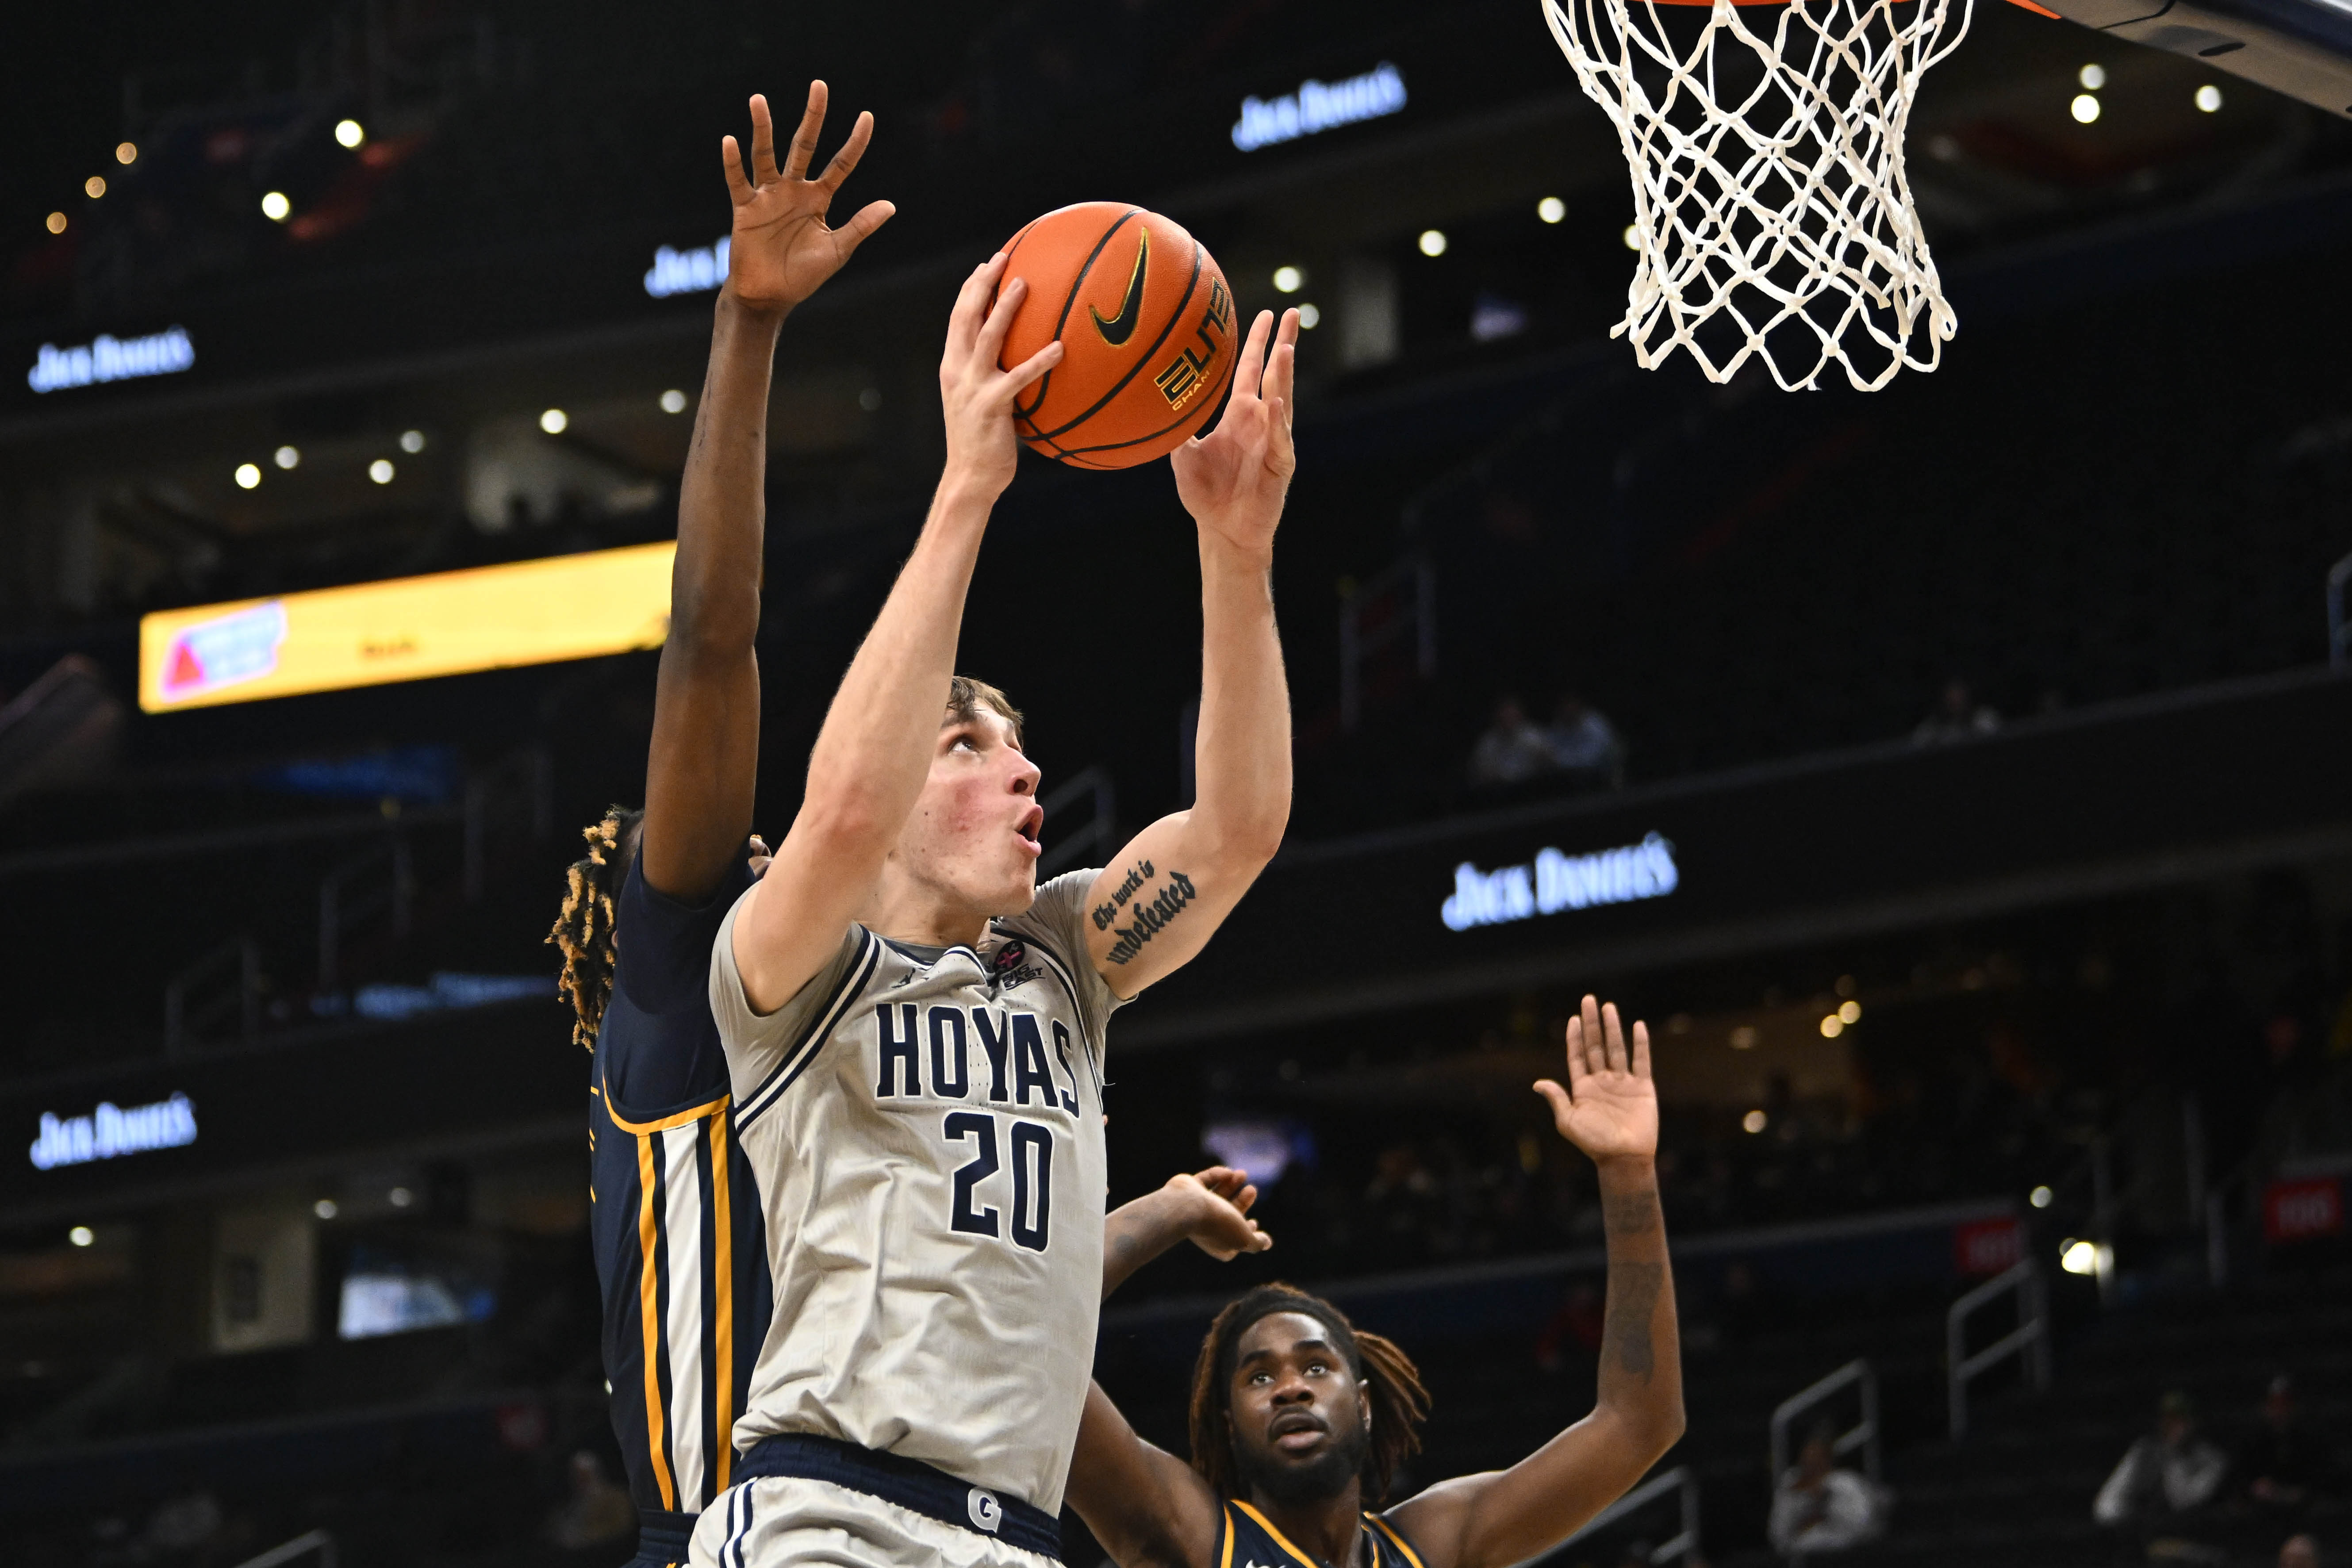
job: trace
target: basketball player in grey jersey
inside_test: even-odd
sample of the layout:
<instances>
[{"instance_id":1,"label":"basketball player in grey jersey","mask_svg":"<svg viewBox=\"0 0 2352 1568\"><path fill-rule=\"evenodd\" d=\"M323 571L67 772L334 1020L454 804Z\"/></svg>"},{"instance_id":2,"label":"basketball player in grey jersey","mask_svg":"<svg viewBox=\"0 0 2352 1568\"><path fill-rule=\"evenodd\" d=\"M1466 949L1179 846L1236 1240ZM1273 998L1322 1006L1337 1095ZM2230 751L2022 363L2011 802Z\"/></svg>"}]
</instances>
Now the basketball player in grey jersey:
<instances>
[{"instance_id":1,"label":"basketball player in grey jersey","mask_svg":"<svg viewBox=\"0 0 2352 1568\"><path fill-rule=\"evenodd\" d=\"M1196 954L1275 852L1287 821L1290 718L1270 590L1270 552L1294 464L1289 428L1297 312L1252 324L1218 428L1171 454L1178 492L1198 527L1204 641L1194 805L1146 828L1106 869L1070 873L1037 888L1039 769L1025 756L1020 714L999 691L952 673L963 603L991 508L1014 474L1013 397L1061 358L1058 342L1008 373L998 356L1025 289L998 255L967 279L951 317L940 375L949 459L922 534L837 693L813 752L802 807L766 875L731 910L714 948L711 994L737 1095L739 1135L761 1184L776 1309L736 1434L742 1480L707 1512L693 1539L696 1563L1028 1564L1058 1556L1058 1508L1091 1366L1105 1218L1102 1077L1111 1012Z\"/></svg>"}]
</instances>

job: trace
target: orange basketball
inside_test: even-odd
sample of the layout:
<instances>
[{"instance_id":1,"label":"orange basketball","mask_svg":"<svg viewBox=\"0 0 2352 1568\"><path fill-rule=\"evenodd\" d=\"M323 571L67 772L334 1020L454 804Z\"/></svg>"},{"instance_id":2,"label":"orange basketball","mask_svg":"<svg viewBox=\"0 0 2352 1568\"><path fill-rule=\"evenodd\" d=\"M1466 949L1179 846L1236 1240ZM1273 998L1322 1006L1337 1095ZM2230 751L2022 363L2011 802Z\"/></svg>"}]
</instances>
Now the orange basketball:
<instances>
[{"instance_id":1,"label":"orange basketball","mask_svg":"<svg viewBox=\"0 0 2352 1568\"><path fill-rule=\"evenodd\" d=\"M1065 344L1063 362L1023 392L1014 407L1016 434L1033 449L1075 468L1123 468L1163 456L1194 435L1223 398L1237 359L1232 295L1215 261L1183 227L1167 217L1124 204L1096 202L1059 208L1031 222L1008 240L1005 279L1024 278L1030 289L1010 328L999 362L1010 369L1058 338Z\"/></svg>"}]
</instances>

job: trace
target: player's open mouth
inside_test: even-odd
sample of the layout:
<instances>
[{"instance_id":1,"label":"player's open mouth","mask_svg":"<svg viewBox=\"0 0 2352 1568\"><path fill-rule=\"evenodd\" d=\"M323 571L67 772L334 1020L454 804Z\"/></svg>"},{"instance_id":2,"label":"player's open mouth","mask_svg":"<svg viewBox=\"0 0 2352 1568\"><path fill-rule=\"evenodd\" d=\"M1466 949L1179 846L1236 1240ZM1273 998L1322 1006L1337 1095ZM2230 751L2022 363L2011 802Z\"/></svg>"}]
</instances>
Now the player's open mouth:
<instances>
[{"instance_id":1,"label":"player's open mouth","mask_svg":"<svg viewBox=\"0 0 2352 1568\"><path fill-rule=\"evenodd\" d=\"M1038 837L1044 818L1043 807L1033 805L1016 826L1016 834L1033 856L1043 852Z\"/></svg>"},{"instance_id":2,"label":"player's open mouth","mask_svg":"<svg viewBox=\"0 0 2352 1568\"><path fill-rule=\"evenodd\" d=\"M1290 1411L1276 1416L1269 1427L1269 1435L1274 1446L1286 1452L1303 1452L1318 1445L1328 1434L1328 1428L1320 1419L1305 1411Z\"/></svg>"}]
</instances>

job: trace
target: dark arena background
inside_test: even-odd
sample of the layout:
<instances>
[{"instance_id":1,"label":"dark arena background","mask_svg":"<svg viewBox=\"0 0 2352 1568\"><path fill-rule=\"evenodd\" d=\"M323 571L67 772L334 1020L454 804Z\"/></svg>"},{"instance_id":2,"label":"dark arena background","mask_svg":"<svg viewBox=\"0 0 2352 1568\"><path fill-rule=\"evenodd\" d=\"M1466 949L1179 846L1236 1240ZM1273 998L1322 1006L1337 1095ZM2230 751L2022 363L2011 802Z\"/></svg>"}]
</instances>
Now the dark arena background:
<instances>
[{"instance_id":1,"label":"dark arena background","mask_svg":"<svg viewBox=\"0 0 2352 1568\"><path fill-rule=\"evenodd\" d=\"M1298 466L1275 572L1296 724L1297 795L1285 850L1201 959L1111 1028L1111 1202L1223 1157L1257 1173L1273 1252L1223 1267L1186 1247L1106 1305L1096 1371L1149 1437L1181 1453L1191 1357L1216 1305L1265 1278L1318 1287L1421 1360L1435 1411L1407 1486L1515 1460L1591 1406L1599 1341L1601 1212L1593 1176L1531 1095L1585 990L1617 998L1654 1029L1690 1426L1649 1484L1546 1564L1769 1563L1776 1475L1822 1423L1881 1492L1881 1532L1840 1555L1860 1565L2352 1563L2352 125L2200 60L1981 0L1966 45L1926 79L1908 138L1910 179L1960 325L1938 368L1868 395L1637 369L1613 324L1633 265L1624 159L1528 0L792 6L270 3L26 7L0 33L0 1558L11 1564L619 1564L632 1550L599 1361L580 1051L544 942L583 822L642 795L656 655L646 647L172 710L141 651L197 608L670 540L729 216L715 150L761 90L788 122L811 76L878 125L850 195L899 214L784 330L769 424L761 827L783 832L824 707L916 534L941 458L938 345L959 279L1035 213L1110 196L1172 215L1217 256L1242 311L1300 305ZM1080 474L1026 455L982 551L959 666L1011 692L1045 773L1046 868L1090 865L1189 795L1201 619L1192 535L1164 465ZM2094 1519L2102 1483L2175 1393L2231 1470L2208 1499L2156 1536ZM510 592L590 622L592 595L524 568ZM1307 83L1352 84L1335 124L1293 111ZM1071 1518L1072 1568L1104 1557Z\"/></svg>"}]
</instances>

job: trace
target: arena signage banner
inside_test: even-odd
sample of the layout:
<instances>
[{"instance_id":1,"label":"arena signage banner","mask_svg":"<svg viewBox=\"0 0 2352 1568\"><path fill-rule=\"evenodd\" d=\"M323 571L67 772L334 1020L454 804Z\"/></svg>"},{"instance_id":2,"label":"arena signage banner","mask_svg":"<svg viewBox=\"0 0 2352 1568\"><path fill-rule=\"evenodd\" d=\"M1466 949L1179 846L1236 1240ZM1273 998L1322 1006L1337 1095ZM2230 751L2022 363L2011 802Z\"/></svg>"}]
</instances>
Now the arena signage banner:
<instances>
[{"instance_id":1,"label":"arena signage banner","mask_svg":"<svg viewBox=\"0 0 2352 1568\"><path fill-rule=\"evenodd\" d=\"M181 373L192 369L196 360L192 342L185 329L175 326L157 334L124 340L100 333L91 343L61 349L51 343L41 344L26 383L36 394L118 381Z\"/></svg>"},{"instance_id":2,"label":"arena signage banner","mask_svg":"<svg viewBox=\"0 0 2352 1568\"><path fill-rule=\"evenodd\" d=\"M1638 843L1588 854L1570 855L1549 846L1537 853L1532 865L1515 865L1483 873L1467 860L1455 867L1455 889L1441 905L1440 917L1446 928L1455 931L1598 906L1663 897L1673 892L1680 880L1672 843L1653 830Z\"/></svg>"},{"instance_id":3,"label":"arena signage banner","mask_svg":"<svg viewBox=\"0 0 2352 1568\"><path fill-rule=\"evenodd\" d=\"M1308 79L1296 91L1267 100L1247 96L1230 135L1235 147L1245 153L1347 125L1400 113L1409 100L1402 75L1395 65L1384 61L1370 71L1332 84Z\"/></svg>"},{"instance_id":4,"label":"arena signage banner","mask_svg":"<svg viewBox=\"0 0 2352 1568\"><path fill-rule=\"evenodd\" d=\"M2352 842L2352 680L2303 672L2179 698L2064 716L1967 743L1922 748L1903 741L1618 793L1587 794L1284 850L1191 966L1154 988L1153 1005L1116 1025L1118 1040L1149 1046L1534 986L1586 984L1591 977L2159 886Z\"/></svg>"},{"instance_id":5,"label":"arena signage banner","mask_svg":"<svg viewBox=\"0 0 2352 1568\"><path fill-rule=\"evenodd\" d=\"M663 542L150 614L141 623L140 705L151 713L585 658L659 647L667 636L673 542Z\"/></svg>"},{"instance_id":6,"label":"arena signage banner","mask_svg":"<svg viewBox=\"0 0 2352 1568\"><path fill-rule=\"evenodd\" d=\"M103 1100L88 1115L61 1117L47 1110L40 1115L39 1133L28 1150L31 1165L41 1171L194 1144L198 1132L194 1106L185 1093L174 1092L163 1100L124 1108Z\"/></svg>"}]
</instances>

